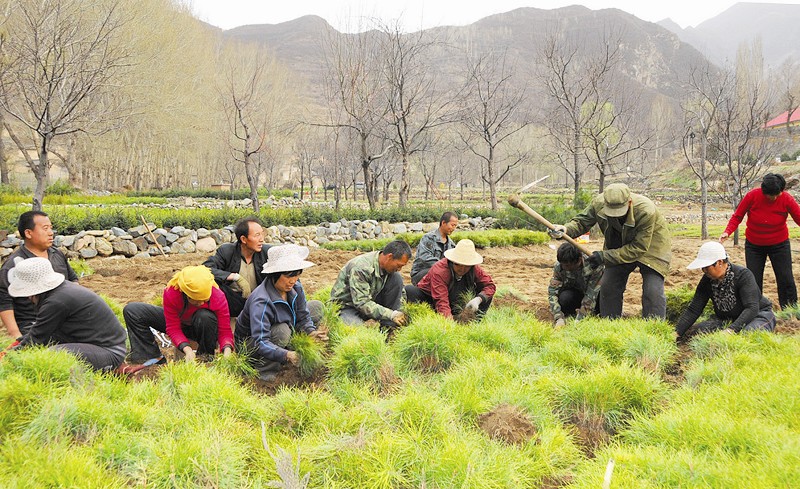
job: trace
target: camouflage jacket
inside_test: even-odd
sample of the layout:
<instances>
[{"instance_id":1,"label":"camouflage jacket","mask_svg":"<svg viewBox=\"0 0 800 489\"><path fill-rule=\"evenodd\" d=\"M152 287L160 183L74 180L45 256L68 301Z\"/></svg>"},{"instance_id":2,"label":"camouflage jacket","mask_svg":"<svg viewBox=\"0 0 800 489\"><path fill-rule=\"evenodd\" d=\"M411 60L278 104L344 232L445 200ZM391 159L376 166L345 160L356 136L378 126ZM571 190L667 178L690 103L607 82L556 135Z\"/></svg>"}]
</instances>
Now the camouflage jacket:
<instances>
[{"instance_id":1,"label":"camouflage jacket","mask_svg":"<svg viewBox=\"0 0 800 489\"><path fill-rule=\"evenodd\" d=\"M580 308L577 312L577 318L580 319L590 314L594 311L600 288L600 284L605 267L601 264L598 268L594 268L584 261L583 269L579 271L565 271L558 262L554 265L553 274L548 289L548 299L554 320L564 317L558 300L561 289L574 289L582 291L584 295Z\"/></svg>"},{"instance_id":2,"label":"camouflage jacket","mask_svg":"<svg viewBox=\"0 0 800 489\"><path fill-rule=\"evenodd\" d=\"M378 320L385 319L390 320L393 311L376 303L373 299L384 287L389 275L380 268L378 261L379 251L373 251L356 257L350 260L340 272L331 291L331 300L340 304L344 307L348 306L356 309L367 317Z\"/></svg>"}]
</instances>

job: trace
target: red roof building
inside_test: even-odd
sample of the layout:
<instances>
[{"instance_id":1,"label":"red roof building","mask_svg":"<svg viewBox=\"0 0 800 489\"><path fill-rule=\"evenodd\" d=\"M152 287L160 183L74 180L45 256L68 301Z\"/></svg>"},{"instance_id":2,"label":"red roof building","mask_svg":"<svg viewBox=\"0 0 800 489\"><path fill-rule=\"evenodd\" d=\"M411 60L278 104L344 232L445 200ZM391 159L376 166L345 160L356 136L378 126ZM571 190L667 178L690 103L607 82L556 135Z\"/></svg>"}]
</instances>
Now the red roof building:
<instances>
[{"instance_id":1,"label":"red roof building","mask_svg":"<svg viewBox=\"0 0 800 489\"><path fill-rule=\"evenodd\" d=\"M764 127L766 129L773 129L784 128L787 126L795 126L800 125L800 106L792 111L793 112L789 118L789 111L784 112L767 122Z\"/></svg>"}]
</instances>

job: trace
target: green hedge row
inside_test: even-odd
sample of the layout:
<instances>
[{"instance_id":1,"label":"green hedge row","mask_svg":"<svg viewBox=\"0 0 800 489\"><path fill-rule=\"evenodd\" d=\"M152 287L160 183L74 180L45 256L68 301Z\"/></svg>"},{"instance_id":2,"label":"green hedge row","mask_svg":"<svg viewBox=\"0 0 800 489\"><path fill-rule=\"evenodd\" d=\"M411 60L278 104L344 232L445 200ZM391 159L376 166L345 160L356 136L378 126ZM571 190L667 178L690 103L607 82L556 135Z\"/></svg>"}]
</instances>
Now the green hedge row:
<instances>
[{"instance_id":1,"label":"green hedge row","mask_svg":"<svg viewBox=\"0 0 800 489\"><path fill-rule=\"evenodd\" d=\"M519 230L498 230L457 232L452 235L452 239L457 242L463 239L471 239L477 248L499 247L506 246L522 246L538 244L543 244L551 240L546 233L521 229ZM381 249L392 240L399 239L407 242L413 247L417 246L423 234L419 233L404 233L392 238L365 240L352 240L324 243L321 248L331 250L358 251L367 252Z\"/></svg>"}]
</instances>

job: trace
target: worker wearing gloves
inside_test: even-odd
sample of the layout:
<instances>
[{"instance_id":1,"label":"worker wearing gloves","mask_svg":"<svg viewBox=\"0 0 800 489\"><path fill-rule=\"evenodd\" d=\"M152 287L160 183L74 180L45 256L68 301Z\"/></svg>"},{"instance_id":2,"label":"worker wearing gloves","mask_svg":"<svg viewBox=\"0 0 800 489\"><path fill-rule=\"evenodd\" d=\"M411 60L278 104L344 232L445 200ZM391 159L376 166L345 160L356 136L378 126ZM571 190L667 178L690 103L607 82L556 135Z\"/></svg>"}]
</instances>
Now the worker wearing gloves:
<instances>
[{"instance_id":1,"label":"worker wearing gloves","mask_svg":"<svg viewBox=\"0 0 800 489\"><path fill-rule=\"evenodd\" d=\"M475 251L474 243L468 239L462 239L454 248L444 252L444 257L435 264L416 286L410 285L405 287L408 302L428 302L439 313L448 318L460 315L465 310L470 317L482 317L490 306L497 287L491 277L480 265L483 261L483 257ZM464 297L470 297L466 302Z\"/></svg>"}]
</instances>

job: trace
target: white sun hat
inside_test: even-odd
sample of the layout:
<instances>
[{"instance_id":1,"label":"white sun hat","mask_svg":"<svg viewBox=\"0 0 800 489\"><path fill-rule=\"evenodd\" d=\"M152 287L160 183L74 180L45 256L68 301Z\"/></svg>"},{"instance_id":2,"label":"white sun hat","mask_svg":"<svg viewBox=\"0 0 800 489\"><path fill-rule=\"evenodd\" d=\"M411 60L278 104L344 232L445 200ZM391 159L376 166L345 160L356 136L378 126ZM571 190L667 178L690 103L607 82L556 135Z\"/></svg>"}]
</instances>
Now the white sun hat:
<instances>
[{"instance_id":1,"label":"white sun hat","mask_svg":"<svg viewBox=\"0 0 800 489\"><path fill-rule=\"evenodd\" d=\"M267 274L292 271L305 269L315 265L314 263L305 260L309 254L309 250L307 247L294 244L285 244L287 245L273 246L268 249L268 261L263 265L262 273Z\"/></svg>"},{"instance_id":2,"label":"white sun hat","mask_svg":"<svg viewBox=\"0 0 800 489\"><path fill-rule=\"evenodd\" d=\"M447 250L444 253L445 258L456 264L467 266L472 266L480 264L483 262L483 257L475 251L475 247L473 241L469 239L463 239L458 242L454 248Z\"/></svg>"},{"instance_id":3,"label":"white sun hat","mask_svg":"<svg viewBox=\"0 0 800 489\"><path fill-rule=\"evenodd\" d=\"M716 241L710 241L703 244L700 248L696 259L686 267L691 270L700 269L714 264L719 260L723 260L728 258L727 252L722 244Z\"/></svg>"},{"instance_id":4,"label":"white sun hat","mask_svg":"<svg viewBox=\"0 0 800 489\"><path fill-rule=\"evenodd\" d=\"M53 289L65 281L65 276L54 271L49 260L39 257L25 259L18 257L14 259L15 266L9 271L8 276L9 283L8 290L9 294L13 297L28 297L38 295Z\"/></svg>"}]
</instances>

